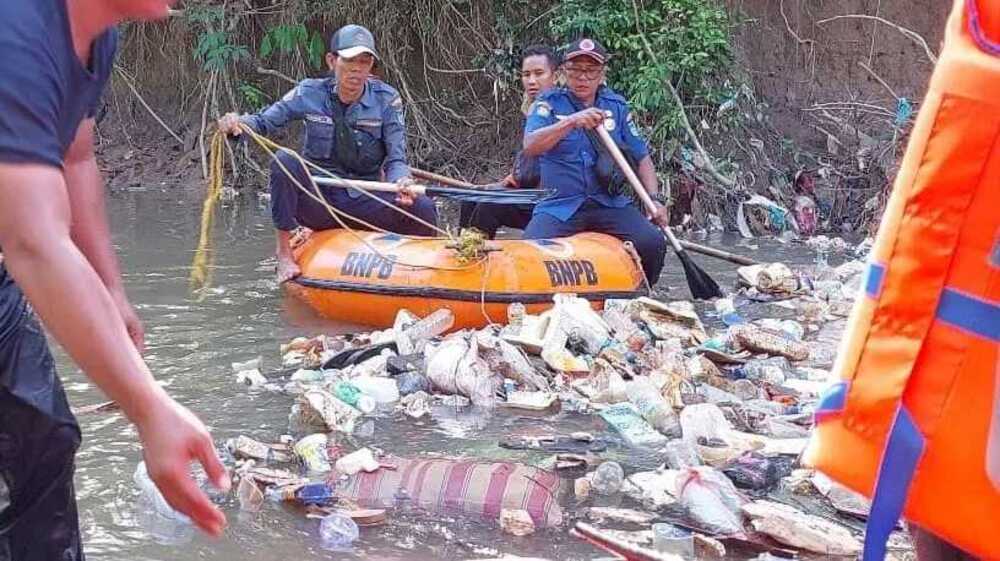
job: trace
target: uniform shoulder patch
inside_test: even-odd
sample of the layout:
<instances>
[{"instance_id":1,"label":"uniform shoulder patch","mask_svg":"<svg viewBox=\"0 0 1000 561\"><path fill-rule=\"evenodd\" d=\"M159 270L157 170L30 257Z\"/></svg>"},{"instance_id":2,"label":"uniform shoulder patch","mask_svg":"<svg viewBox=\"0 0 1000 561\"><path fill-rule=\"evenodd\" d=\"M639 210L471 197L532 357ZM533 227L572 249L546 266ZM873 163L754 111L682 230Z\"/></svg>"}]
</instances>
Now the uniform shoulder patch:
<instances>
[{"instance_id":1,"label":"uniform shoulder patch","mask_svg":"<svg viewBox=\"0 0 1000 561\"><path fill-rule=\"evenodd\" d=\"M397 94L390 102L390 107L399 110L403 109L403 101L401 96Z\"/></svg>"},{"instance_id":2,"label":"uniform shoulder patch","mask_svg":"<svg viewBox=\"0 0 1000 561\"><path fill-rule=\"evenodd\" d=\"M630 110L627 115L627 122L629 129L633 136L639 137L641 136L641 132L638 125L635 120L632 112Z\"/></svg>"},{"instance_id":3,"label":"uniform shoulder patch","mask_svg":"<svg viewBox=\"0 0 1000 561\"><path fill-rule=\"evenodd\" d=\"M549 102L542 100L534 102L531 112L532 114L537 115L541 117L546 118L550 116L552 112L552 107Z\"/></svg>"}]
</instances>

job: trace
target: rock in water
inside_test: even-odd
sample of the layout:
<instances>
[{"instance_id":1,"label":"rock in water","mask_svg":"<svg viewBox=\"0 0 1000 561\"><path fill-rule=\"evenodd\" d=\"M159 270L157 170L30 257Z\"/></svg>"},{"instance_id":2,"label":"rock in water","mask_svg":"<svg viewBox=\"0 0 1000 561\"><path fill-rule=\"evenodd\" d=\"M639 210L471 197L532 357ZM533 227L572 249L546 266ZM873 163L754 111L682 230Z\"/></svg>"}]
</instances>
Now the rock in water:
<instances>
[{"instance_id":1,"label":"rock in water","mask_svg":"<svg viewBox=\"0 0 1000 561\"><path fill-rule=\"evenodd\" d=\"M751 525L755 531L766 534L783 544L817 553L830 555L853 556L860 554L862 549L861 543L848 529L816 516L807 514L788 505L763 500L743 505L742 510L750 519Z\"/></svg>"}]
</instances>

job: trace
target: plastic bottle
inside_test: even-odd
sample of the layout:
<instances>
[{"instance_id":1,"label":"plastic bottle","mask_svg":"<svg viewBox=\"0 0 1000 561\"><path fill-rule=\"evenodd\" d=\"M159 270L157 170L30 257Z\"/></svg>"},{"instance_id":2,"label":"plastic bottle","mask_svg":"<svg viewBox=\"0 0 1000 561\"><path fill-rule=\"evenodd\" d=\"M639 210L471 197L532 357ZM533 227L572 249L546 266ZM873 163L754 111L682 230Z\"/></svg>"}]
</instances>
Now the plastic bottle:
<instances>
[{"instance_id":1,"label":"plastic bottle","mask_svg":"<svg viewBox=\"0 0 1000 561\"><path fill-rule=\"evenodd\" d=\"M147 468L145 462L141 461L134 472L133 481L141 493L140 499L140 503L144 502L153 507L156 514L163 518L184 523L191 523L191 520L185 515L173 509L167 502L148 474Z\"/></svg>"},{"instance_id":2,"label":"plastic bottle","mask_svg":"<svg viewBox=\"0 0 1000 561\"><path fill-rule=\"evenodd\" d=\"M391 404L400 400L400 393L395 379L384 377L365 376L352 379L351 383L365 395L374 400L376 404L382 406Z\"/></svg>"},{"instance_id":3,"label":"plastic bottle","mask_svg":"<svg viewBox=\"0 0 1000 561\"><path fill-rule=\"evenodd\" d=\"M449 330L454 324L455 318L453 312L449 309L443 308L412 324L404 330L406 338L412 347L409 352L405 353L400 348L400 354L409 354L422 352L425 345L428 340Z\"/></svg>"},{"instance_id":4,"label":"plastic bottle","mask_svg":"<svg viewBox=\"0 0 1000 561\"><path fill-rule=\"evenodd\" d=\"M630 402L635 405L641 416L655 429L664 435L673 436L680 436L680 425L678 416L671 406L667 404L657 388L646 378L638 378L626 384L626 393Z\"/></svg>"},{"instance_id":5,"label":"plastic bottle","mask_svg":"<svg viewBox=\"0 0 1000 561\"><path fill-rule=\"evenodd\" d=\"M624 470L617 462L609 461L601 464L594 473L592 477L592 482L593 490L599 494L606 495L611 495L617 493L621 488L624 478Z\"/></svg>"},{"instance_id":6,"label":"plastic bottle","mask_svg":"<svg viewBox=\"0 0 1000 561\"><path fill-rule=\"evenodd\" d=\"M526 310L524 305L519 302L514 302L509 305L507 309L508 326L513 334L519 334L523 326Z\"/></svg>"},{"instance_id":7,"label":"plastic bottle","mask_svg":"<svg viewBox=\"0 0 1000 561\"><path fill-rule=\"evenodd\" d=\"M343 402L356 408L365 414L371 414L376 408L377 404L374 398L368 395L364 392L352 382L338 382L333 388L333 394Z\"/></svg>"},{"instance_id":8,"label":"plastic bottle","mask_svg":"<svg viewBox=\"0 0 1000 561\"><path fill-rule=\"evenodd\" d=\"M350 548L354 541L358 540L359 534L359 527L350 517L340 513L332 513L323 518L320 523L319 531L321 546L325 549L335 551L341 551Z\"/></svg>"}]
</instances>

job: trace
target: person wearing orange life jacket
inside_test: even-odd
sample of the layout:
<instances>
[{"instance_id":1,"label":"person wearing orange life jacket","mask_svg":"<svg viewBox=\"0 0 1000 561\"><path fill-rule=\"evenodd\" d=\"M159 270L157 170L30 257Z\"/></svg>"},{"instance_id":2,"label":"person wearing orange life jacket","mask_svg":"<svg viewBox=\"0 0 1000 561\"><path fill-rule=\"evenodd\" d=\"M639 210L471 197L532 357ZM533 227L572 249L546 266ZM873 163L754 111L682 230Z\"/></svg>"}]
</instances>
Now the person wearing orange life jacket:
<instances>
[{"instance_id":1,"label":"person wearing orange life jacket","mask_svg":"<svg viewBox=\"0 0 1000 561\"><path fill-rule=\"evenodd\" d=\"M863 554L865 561L885 558L887 539L901 516L912 522L920 561L972 557L1000 559L1000 484L1000 350L1000 117L1000 0L955 0L942 50L874 245L864 295L856 304L833 371L840 380L825 393L816 410L816 426L803 460L833 479L873 499Z\"/></svg>"}]
</instances>

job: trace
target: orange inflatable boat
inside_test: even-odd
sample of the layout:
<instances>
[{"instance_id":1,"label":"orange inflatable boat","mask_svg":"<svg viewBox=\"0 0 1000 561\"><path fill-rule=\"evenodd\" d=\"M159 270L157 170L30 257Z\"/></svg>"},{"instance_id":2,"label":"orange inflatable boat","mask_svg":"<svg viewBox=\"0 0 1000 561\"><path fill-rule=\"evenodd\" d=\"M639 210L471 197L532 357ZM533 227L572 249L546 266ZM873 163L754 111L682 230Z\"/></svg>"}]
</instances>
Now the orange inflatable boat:
<instances>
[{"instance_id":1,"label":"orange inflatable boat","mask_svg":"<svg viewBox=\"0 0 1000 561\"><path fill-rule=\"evenodd\" d=\"M872 561L884 559L887 540L900 515L979 558L1000 560L1000 472L987 458L990 425L999 426L1000 406L994 399L1000 368L1000 53L1000 0L956 0L947 28L945 45L924 101L873 248L865 294L857 303L833 371L839 380L822 399L817 411L817 424L804 461L851 488L873 498L863 558Z\"/></svg>"},{"instance_id":2,"label":"orange inflatable boat","mask_svg":"<svg viewBox=\"0 0 1000 561\"><path fill-rule=\"evenodd\" d=\"M589 300L598 308L609 298L635 298L644 287L641 270L618 239L602 234L586 233L567 238L538 240L500 240L488 242L486 258L482 262L461 266L447 240L414 239L392 234L331 230L316 233L295 252L303 275L286 285L289 291L323 316L340 321L377 327L391 327L399 309L406 309L422 317L442 308L450 308L455 316L455 328L481 327L489 321L506 324L508 304L522 302L529 313L537 313L552 306L553 294L571 292Z\"/></svg>"}]
</instances>

